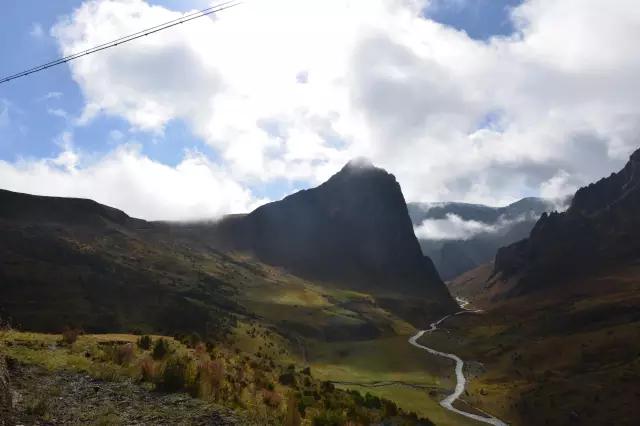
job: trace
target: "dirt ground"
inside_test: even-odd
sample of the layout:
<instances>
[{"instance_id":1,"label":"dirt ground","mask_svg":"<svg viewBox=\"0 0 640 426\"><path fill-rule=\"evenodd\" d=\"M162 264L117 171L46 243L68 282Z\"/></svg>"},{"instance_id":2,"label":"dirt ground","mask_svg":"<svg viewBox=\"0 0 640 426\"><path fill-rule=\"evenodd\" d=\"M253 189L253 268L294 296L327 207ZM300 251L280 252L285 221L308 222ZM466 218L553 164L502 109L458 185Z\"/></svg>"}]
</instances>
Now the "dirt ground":
<instances>
[{"instance_id":1,"label":"dirt ground","mask_svg":"<svg viewBox=\"0 0 640 426\"><path fill-rule=\"evenodd\" d=\"M190 397L185 394L165 394L152 391L130 381L112 382L99 381L86 375L70 372L50 372L40 367L19 365L9 362L9 375L12 411L0 412L0 425L119 425L246 425L250 423L229 410Z\"/></svg>"}]
</instances>

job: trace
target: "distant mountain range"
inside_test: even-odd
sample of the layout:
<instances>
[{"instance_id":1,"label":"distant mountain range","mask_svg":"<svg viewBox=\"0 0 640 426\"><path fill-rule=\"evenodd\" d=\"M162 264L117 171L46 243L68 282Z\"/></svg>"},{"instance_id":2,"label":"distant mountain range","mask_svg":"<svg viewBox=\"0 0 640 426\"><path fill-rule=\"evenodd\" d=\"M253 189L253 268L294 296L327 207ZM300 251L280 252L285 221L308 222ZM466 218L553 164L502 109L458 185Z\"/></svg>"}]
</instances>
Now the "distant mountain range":
<instances>
[{"instance_id":1,"label":"distant mountain range","mask_svg":"<svg viewBox=\"0 0 640 426\"><path fill-rule=\"evenodd\" d=\"M450 280L480 265L493 260L499 248L526 238L540 216L545 212L555 209L554 203L544 199L531 197L523 199L504 207L492 207L484 205L454 202L432 203L408 203L409 213L419 239L420 245L424 255L431 258L443 279Z\"/></svg>"}]
</instances>

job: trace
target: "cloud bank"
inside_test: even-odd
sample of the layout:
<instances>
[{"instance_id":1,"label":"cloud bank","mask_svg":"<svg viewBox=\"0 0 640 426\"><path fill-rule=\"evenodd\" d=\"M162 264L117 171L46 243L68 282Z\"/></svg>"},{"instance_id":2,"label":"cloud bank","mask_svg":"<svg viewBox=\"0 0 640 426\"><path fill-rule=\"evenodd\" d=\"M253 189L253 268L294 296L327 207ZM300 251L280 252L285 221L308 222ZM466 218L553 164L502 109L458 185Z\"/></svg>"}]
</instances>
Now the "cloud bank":
<instances>
[{"instance_id":1,"label":"cloud bank","mask_svg":"<svg viewBox=\"0 0 640 426\"><path fill-rule=\"evenodd\" d=\"M178 166L172 167L153 161L142 154L136 145L122 145L105 156L94 159L74 150L67 135L60 144L64 147L56 157L38 160L22 160L15 163L0 161L0 173L4 189L41 195L88 198L110 206L124 206L127 214L152 220L193 220L218 217L229 212L248 212L264 201L255 199L250 192L228 178L224 172L198 152L187 152Z\"/></svg>"},{"instance_id":2,"label":"cloud bank","mask_svg":"<svg viewBox=\"0 0 640 426\"><path fill-rule=\"evenodd\" d=\"M216 182L230 182L216 199L218 206L205 211L223 211L237 204L221 198L244 199L249 190L279 179L302 181L312 185L325 179L353 157L365 156L396 175L408 200L456 200L502 206L525 195L560 197L620 167L637 144L640 127L640 55L634 54L640 34L640 13L635 0L527 0L511 12L517 33L480 42L423 16L428 0L253 0L210 19L203 19L73 62L69 67L86 100L80 123L88 124L99 115L123 117L134 129L161 134L171 120L181 120L220 155L209 178ZM69 54L180 16L177 12L139 0L89 0L51 29L63 54ZM149 178L140 182L146 195L159 200L166 195ZM118 207L138 211L134 194L120 195ZM186 215L195 200L190 199L174 213ZM215 203L205 198L215 190L201 192L200 203ZM116 155L103 161L125 161L128 156ZM30 167L4 164L23 171ZM37 189L47 191L45 180Z\"/></svg>"},{"instance_id":3,"label":"cloud bank","mask_svg":"<svg viewBox=\"0 0 640 426\"><path fill-rule=\"evenodd\" d=\"M467 240L482 234L490 234L499 235L507 232L515 225L527 221L534 221L540 216L531 212L528 214L523 214L516 217L508 218L503 215L499 217L495 223L487 223L475 220L467 220L453 213L448 213L445 218L433 219L426 219L418 226L413 227L417 238L427 240Z\"/></svg>"}]
</instances>

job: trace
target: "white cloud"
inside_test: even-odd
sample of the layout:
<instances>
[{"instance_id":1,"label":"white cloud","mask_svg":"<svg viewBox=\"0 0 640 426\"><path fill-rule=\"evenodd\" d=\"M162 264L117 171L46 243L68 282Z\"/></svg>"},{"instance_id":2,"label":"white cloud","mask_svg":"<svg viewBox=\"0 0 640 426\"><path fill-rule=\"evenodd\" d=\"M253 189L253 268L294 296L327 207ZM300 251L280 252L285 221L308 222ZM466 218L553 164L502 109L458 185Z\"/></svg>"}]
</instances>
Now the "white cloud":
<instances>
[{"instance_id":1,"label":"white cloud","mask_svg":"<svg viewBox=\"0 0 640 426\"><path fill-rule=\"evenodd\" d=\"M53 116L60 117L58 118L68 119L69 115L68 114L64 109L58 108L47 108L47 113Z\"/></svg>"},{"instance_id":2,"label":"white cloud","mask_svg":"<svg viewBox=\"0 0 640 426\"><path fill-rule=\"evenodd\" d=\"M516 224L528 221L534 221L538 219L539 215L531 211L514 217L508 217L502 214L495 222L490 223L474 220L466 220L460 216L453 213L447 213L444 218L432 219L433 218L426 219L418 226L414 226L414 232L419 239L436 240L467 240L481 234L490 234L503 235L511 229ZM568 200L559 198L549 202L549 207L559 210L565 210L559 208ZM434 207L440 205L437 203L431 203Z\"/></svg>"},{"instance_id":3,"label":"white cloud","mask_svg":"<svg viewBox=\"0 0 640 426\"><path fill-rule=\"evenodd\" d=\"M481 233L495 233L502 227L498 224L489 224L473 220L464 220L459 216L449 212L444 219L426 219L419 226L414 228L415 234L419 239L438 240L466 240Z\"/></svg>"},{"instance_id":4,"label":"white cloud","mask_svg":"<svg viewBox=\"0 0 640 426\"><path fill-rule=\"evenodd\" d=\"M33 23L30 30L29 34L34 38L38 39L43 37L45 33L41 24L37 23Z\"/></svg>"},{"instance_id":5,"label":"white cloud","mask_svg":"<svg viewBox=\"0 0 640 426\"><path fill-rule=\"evenodd\" d=\"M574 180L570 174L561 169L558 173L548 180L542 183L540 191L542 196L549 199L562 199L574 193L579 186L579 184Z\"/></svg>"},{"instance_id":6,"label":"white cloud","mask_svg":"<svg viewBox=\"0 0 640 426\"><path fill-rule=\"evenodd\" d=\"M251 185L283 177L316 183L339 169L349 158L364 155L396 174L409 200L458 200L502 205L522 196L549 193L561 178L575 186L592 181L620 167L637 143L640 126L640 55L635 55L635 42L640 36L640 16L635 0L528 0L513 11L519 34L481 42L470 39L467 35L424 18L421 12L428 4L425 0L255 0L221 13L214 19L204 19L72 62L71 69L86 98L84 123L100 113L121 116L136 128L160 133L172 119L183 120L218 153L232 180ZM52 30L65 55L180 16L168 9L138 0L89 0ZM478 127L494 113L500 113L500 126Z\"/></svg>"},{"instance_id":7,"label":"white cloud","mask_svg":"<svg viewBox=\"0 0 640 426\"><path fill-rule=\"evenodd\" d=\"M63 93L62 92L52 91L54 92L49 92L36 100L40 102L55 99L59 99L63 97Z\"/></svg>"},{"instance_id":8,"label":"white cloud","mask_svg":"<svg viewBox=\"0 0 640 426\"><path fill-rule=\"evenodd\" d=\"M101 203L122 209L132 216L155 220L192 220L217 218L226 213L249 211L266 200L256 200L250 192L229 178L224 170L213 164L198 152L189 152L177 166L171 167L155 162L143 155L136 145L123 145L106 155L97 159L84 156L73 148L73 138L68 132L59 137L60 152L55 158L34 160L24 159L14 163L0 161L0 181L4 189L35 194L71 197L91 198Z\"/></svg>"}]
</instances>

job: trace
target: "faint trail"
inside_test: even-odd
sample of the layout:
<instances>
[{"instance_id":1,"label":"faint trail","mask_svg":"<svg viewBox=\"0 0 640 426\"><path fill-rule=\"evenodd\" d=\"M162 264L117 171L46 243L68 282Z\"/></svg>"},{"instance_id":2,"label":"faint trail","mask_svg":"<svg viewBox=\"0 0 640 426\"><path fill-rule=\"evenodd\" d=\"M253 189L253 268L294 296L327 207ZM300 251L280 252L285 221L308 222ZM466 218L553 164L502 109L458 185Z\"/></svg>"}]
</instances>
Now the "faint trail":
<instances>
[{"instance_id":1,"label":"faint trail","mask_svg":"<svg viewBox=\"0 0 640 426\"><path fill-rule=\"evenodd\" d=\"M506 423L497 418L487 414L486 417L460 410L454 407L453 403L461 396L465 389L466 381L463 371L464 364L463 360L456 355L437 351L431 348L422 345L417 341L425 334L437 330L440 324L452 316L472 312L481 312L464 310L452 315L448 315L441 319L431 324L429 329L419 331L418 333L409 339L409 343L414 346L427 351L432 354L450 359L455 361L456 385L453 393L440 402L441 406L448 410L461 415L478 421L496 426L508 426Z\"/></svg>"},{"instance_id":2,"label":"faint trail","mask_svg":"<svg viewBox=\"0 0 640 426\"><path fill-rule=\"evenodd\" d=\"M402 386L409 387L422 390L435 390L439 387L428 385L423 385L412 383L400 381L385 381L363 382L336 381L331 381L331 383L339 385L354 386L358 386L362 387L373 388L391 386Z\"/></svg>"}]
</instances>

